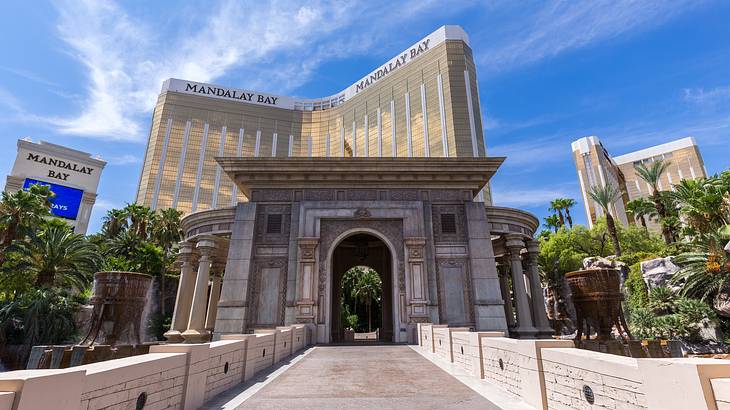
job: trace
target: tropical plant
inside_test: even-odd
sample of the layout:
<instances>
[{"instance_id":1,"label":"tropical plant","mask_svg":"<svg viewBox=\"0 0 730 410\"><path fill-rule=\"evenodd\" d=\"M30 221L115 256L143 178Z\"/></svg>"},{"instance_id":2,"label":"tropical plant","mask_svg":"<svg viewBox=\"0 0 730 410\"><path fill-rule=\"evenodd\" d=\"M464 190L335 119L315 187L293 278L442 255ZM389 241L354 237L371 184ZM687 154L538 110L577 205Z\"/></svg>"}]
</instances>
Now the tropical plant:
<instances>
[{"instance_id":1,"label":"tropical plant","mask_svg":"<svg viewBox=\"0 0 730 410\"><path fill-rule=\"evenodd\" d=\"M560 199L562 203L562 207L565 213L565 217L568 223L569 227L573 227L573 222L572 217L570 213L570 208L574 207L576 205L576 201L574 199L570 198L564 198Z\"/></svg>"},{"instance_id":2,"label":"tropical plant","mask_svg":"<svg viewBox=\"0 0 730 410\"><path fill-rule=\"evenodd\" d=\"M641 226L646 229L647 227L647 217L652 218L656 213L656 208L652 202L644 198L638 198L628 202L626 205L626 211L633 216L634 220L640 222Z\"/></svg>"},{"instance_id":3,"label":"tropical plant","mask_svg":"<svg viewBox=\"0 0 730 410\"><path fill-rule=\"evenodd\" d=\"M112 238L118 235L123 231L127 229L128 225L128 216L126 211L122 209L110 209L104 219L102 229L102 233L108 238Z\"/></svg>"},{"instance_id":4,"label":"tropical plant","mask_svg":"<svg viewBox=\"0 0 730 410\"><path fill-rule=\"evenodd\" d=\"M166 315L166 277L167 269L175 257L173 250L182 238L183 234L181 227L181 219L182 213L176 209L172 208L166 208L158 211L153 221L151 232L152 241L162 249L162 259L160 277L160 312L162 316Z\"/></svg>"},{"instance_id":5,"label":"tropical plant","mask_svg":"<svg viewBox=\"0 0 730 410\"><path fill-rule=\"evenodd\" d=\"M678 298L676 294L669 287L663 286L659 286L649 290L647 306L655 315L665 315L670 313L673 309Z\"/></svg>"},{"instance_id":6,"label":"tropical plant","mask_svg":"<svg viewBox=\"0 0 730 410\"><path fill-rule=\"evenodd\" d=\"M66 343L72 341L75 332L74 313L78 308L78 304L73 298L58 292L45 288L31 291L14 301L3 304L0 308L0 345L9 344L24 344L28 346Z\"/></svg>"},{"instance_id":7,"label":"tropical plant","mask_svg":"<svg viewBox=\"0 0 730 410\"><path fill-rule=\"evenodd\" d=\"M701 238L708 232L713 232L723 225L730 224L730 170L718 176L695 180L682 180L674 186L674 191L668 194L679 209L684 227L684 235Z\"/></svg>"},{"instance_id":8,"label":"tropical plant","mask_svg":"<svg viewBox=\"0 0 730 410\"><path fill-rule=\"evenodd\" d=\"M123 211L129 219L129 230L143 240L147 239L149 234L148 229L152 222L155 216L154 212L147 207L135 204L127 204L123 210Z\"/></svg>"},{"instance_id":9,"label":"tropical plant","mask_svg":"<svg viewBox=\"0 0 730 410\"><path fill-rule=\"evenodd\" d=\"M371 269L364 269L358 277L354 287L352 289L352 297L365 304L368 316L368 332L372 332L372 309L371 309L373 301L380 302L382 290L382 282L377 272Z\"/></svg>"},{"instance_id":10,"label":"tropical plant","mask_svg":"<svg viewBox=\"0 0 730 410\"><path fill-rule=\"evenodd\" d=\"M729 240L721 228L714 233L706 235L706 241L696 244L696 251L681 254L676 257L674 262L682 268L672 277L672 283L681 287L680 294L690 297L701 299L711 303L720 293L725 291L730 283L730 256L723 248Z\"/></svg>"},{"instance_id":11,"label":"tropical plant","mask_svg":"<svg viewBox=\"0 0 730 410\"><path fill-rule=\"evenodd\" d=\"M621 249L618 237L615 221L610 211L610 207L620 198L620 193L613 185L607 184L602 187L598 186L593 186L589 194L594 201L602 208L606 216L606 220L608 231L612 241L614 252L617 257L621 257Z\"/></svg>"},{"instance_id":12,"label":"tropical plant","mask_svg":"<svg viewBox=\"0 0 730 410\"><path fill-rule=\"evenodd\" d=\"M85 289L90 283L92 274L99 266L101 259L96 246L86 241L82 235L74 234L68 227L55 224L48 224L45 228L32 234L26 242L16 242L8 250L18 256L13 267L35 277L35 286L39 288L49 288L55 286L72 287L80 291Z\"/></svg>"},{"instance_id":13,"label":"tropical plant","mask_svg":"<svg viewBox=\"0 0 730 410\"><path fill-rule=\"evenodd\" d=\"M561 227L565 225L565 220L564 216L562 212L564 208L563 202L561 198L558 198L552 201L551 200L549 211L555 212L558 218L558 227Z\"/></svg>"},{"instance_id":14,"label":"tropical plant","mask_svg":"<svg viewBox=\"0 0 730 410\"><path fill-rule=\"evenodd\" d=\"M664 220L669 214L660 194L660 190L659 186L661 177L665 171L669 168L671 162L662 160L651 161L648 167L642 163L635 166L635 173L652 188L652 198L660 221ZM666 243L668 244L674 241L674 234L669 226L662 224L662 234Z\"/></svg>"},{"instance_id":15,"label":"tropical plant","mask_svg":"<svg viewBox=\"0 0 730 410\"><path fill-rule=\"evenodd\" d=\"M561 223L560 219L558 215L550 215L552 216L545 217L543 218L545 222L544 227L547 229L551 229L555 232L557 233L559 228L562 226Z\"/></svg>"},{"instance_id":16,"label":"tropical plant","mask_svg":"<svg viewBox=\"0 0 730 410\"><path fill-rule=\"evenodd\" d=\"M55 195L50 191L50 187L46 185L35 184L30 186L27 190L22 190L15 192L2 192L2 200L0 200L0 251L4 250L15 240L29 233L42 222L43 218L50 215L50 199ZM4 259L4 255L0 252L0 262Z\"/></svg>"}]
</instances>

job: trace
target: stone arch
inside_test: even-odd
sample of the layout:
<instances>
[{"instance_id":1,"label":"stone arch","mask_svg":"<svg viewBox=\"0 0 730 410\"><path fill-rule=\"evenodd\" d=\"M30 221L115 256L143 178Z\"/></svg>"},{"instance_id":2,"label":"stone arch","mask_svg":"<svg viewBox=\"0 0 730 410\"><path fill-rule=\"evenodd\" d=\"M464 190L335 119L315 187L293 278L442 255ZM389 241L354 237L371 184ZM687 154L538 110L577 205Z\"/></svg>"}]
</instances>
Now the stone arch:
<instances>
[{"instance_id":1,"label":"stone arch","mask_svg":"<svg viewBox=\"0 0 730 410\"><path fill-rule=\"evenodd\" d=\"M324 295L323 306L319 308L325 310L324 319L324 329L327 335L327 342L331 342L330 333L333 320L340 320L332 317L333 257L335 250L348 238L360 234L370 235L384 243L390 254L390 268L391 272L390 295L392 303L392 310L393 342L402 342L400 332L402 307L400 302L401 298L403 265L402 260L402 249L397 248L394 244L393 238L377 229L367 226L369 221L360 221L359 226L346 227L330 234L337 234L334 238L323 243L322 250L326 249L320 271L320 284L324 284Z\"/></svg>"}]
</instances>

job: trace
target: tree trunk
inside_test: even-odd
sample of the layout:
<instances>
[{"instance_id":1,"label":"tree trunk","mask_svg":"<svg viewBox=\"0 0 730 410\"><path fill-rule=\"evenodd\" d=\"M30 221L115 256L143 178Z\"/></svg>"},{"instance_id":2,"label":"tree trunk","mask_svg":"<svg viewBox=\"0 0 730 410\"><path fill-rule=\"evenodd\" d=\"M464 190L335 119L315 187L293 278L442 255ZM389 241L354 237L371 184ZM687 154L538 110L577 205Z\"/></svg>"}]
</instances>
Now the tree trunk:
<instances>
[{"instance_id":1,"label":"tree trunk","mask_svg":"<svg viewBox=\"0 0 730 410\"><path fill-rule=\"evenodd\" d=\"M644 215L640 215L640 220L641 224L644 229L648 229L647 228L646 220Z\"/></svg>"},{"instance_id":2,"label":"tree trunk","mask_svg":"<svg viewBox=\"0 0 730 410\"><path fill-rule=\"evenodd\" d=\"M368 333L372 332L371 325L371 303L369 300L367 304L368 320Z\"/></svg>"},{"instance_id":3,"label":"tree trunk","mask_svg":"<svg viewBox=\"0 0 730 410\"><path fill-rule=\"evenodd\" d=\"M563 215L560 209L557 209L559 219L560 227L564 226L565 222L564 216Z\"/></svg>"},{"instance_id":4,"label":"tree trunk","mask_svg":"<svg viewBox=\"0 0 730 410\"><path fill-rule=\"evenodd\" d=\"M606 216L607 228L613 244L614 252L617 257L621 257L621 251L619 242L615 223L613 218L611 214L606 209Z\"/></svg>"},{"instance_id":5,"label":"tree trunk","mask_svg":"<svg viewBox=\"0 0 730 410\"><path fill-rule=\"evenodd\" d=\"M573 224L572 218L570 214L569 209L566 208L565 210L566 214L566 217L569 227L572 228L572 224Z\"/></svg>"},{"instance_id":6,"label":"tree trunk","mask_svg":"<svg viewBox=\"0 0 730 410\"><path fill-rule=\"evenodd\" d=\"M166 277L165 279L166 273L166 263L167 262L163 261L163 266L161 270L160 285L160 312L163 319L166 314Z\"/></svg>"},{"instance_id":7,"label":"tree trunk","mask_svg":"<svg viewBox=\"0 0 730 410\"><path fill-rule=\"evenodd\" d=\"M667 215L666 209L663 202L662 203L660 194L658 190L654 190L652 196L659 218L659 222L661 223L666 219ZM662 224L662 235L664 240L666 244L671 244L673 241L673 234L670 228Z\"/></svg>"}]
</instances>

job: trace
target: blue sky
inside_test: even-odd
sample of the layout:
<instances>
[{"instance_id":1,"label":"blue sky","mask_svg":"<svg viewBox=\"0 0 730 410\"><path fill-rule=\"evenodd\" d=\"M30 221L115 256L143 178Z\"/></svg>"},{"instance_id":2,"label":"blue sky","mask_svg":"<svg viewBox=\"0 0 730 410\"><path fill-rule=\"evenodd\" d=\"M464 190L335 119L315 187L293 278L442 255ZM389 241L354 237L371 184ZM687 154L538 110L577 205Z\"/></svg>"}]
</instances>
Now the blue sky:
<instances>
[{"instance_id":1,"label":"blue sky","mask_svg":"<svg viewBox=\"0 0 730 410\"><path fill-rule=\"evenodd\" d=\"M597 135L613 155L687 136L696 137L710 174L730 168L730 1L506 1L318 2L204 1L174 2L75 0L49 2L10 0L1 5L5 18L0 28L0 177L4 181L13 164L18 137L41 139L98 154L109 163L103 174L90 232L98 230L105 211L134 200L151 114L162 80L173 77L296 96L317 97L338 92L442 24L460 24L469 34L477 66L488 154L509 157L492 182L496 204L526 209L543 218L550 199L563 195L581 201L569 143L582 136ZM586 222L582 204L573 211L578 222Z\"/></svg>"}]
</instances>

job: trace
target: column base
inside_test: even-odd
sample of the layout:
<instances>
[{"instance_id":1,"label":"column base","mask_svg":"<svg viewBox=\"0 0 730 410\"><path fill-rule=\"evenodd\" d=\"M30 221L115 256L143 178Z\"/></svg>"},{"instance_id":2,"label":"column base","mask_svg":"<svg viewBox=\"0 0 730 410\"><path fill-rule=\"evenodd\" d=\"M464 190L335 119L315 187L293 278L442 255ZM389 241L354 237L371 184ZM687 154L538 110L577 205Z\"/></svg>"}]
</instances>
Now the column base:
<instances>
[{"instance_id":1,"label":"column base","mask_svg":"<svg viewBox=\"0 0 730 410\"><path fill-rule=\"evenodd\" d=\"M184 339L180 331L171 329L163 335L167 340L170 343L180 343L184 342Z\"/></svg>"},{"instance_id":2,"label":"column base","mask_svg":"<svg viewBox=\"0 0 730 410\"><path fill-rule=\"evenodd\" d=\"M202 343L206 342L210 340L210 332L206 330L201 330L189 329L182 333L182 337L183 337L186 343Z\"/></svg>"}]
</instances>

